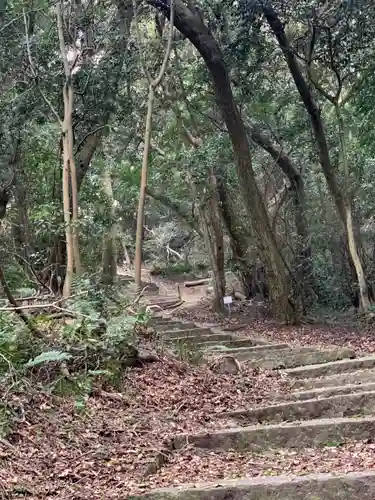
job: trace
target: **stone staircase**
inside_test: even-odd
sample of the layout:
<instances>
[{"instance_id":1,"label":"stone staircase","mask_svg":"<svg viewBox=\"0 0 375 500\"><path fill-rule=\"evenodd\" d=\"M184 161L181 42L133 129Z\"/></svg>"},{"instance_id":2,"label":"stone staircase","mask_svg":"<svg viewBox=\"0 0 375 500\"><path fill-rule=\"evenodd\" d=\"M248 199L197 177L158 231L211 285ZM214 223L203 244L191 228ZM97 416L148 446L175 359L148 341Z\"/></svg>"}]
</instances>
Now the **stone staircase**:
<instances>
[{"instance_id":1,"label":"stone staircase","mask_svg":"<svg viewBox=\"0 0 375 500\"><path fill-rule=\"evenodd\" d=\"M207 357L217 353L232 357L255 368L279 369L292 381L293 392L275 396L275 402L267 406L225 412L222 416L224 423L215 430L209 429L204 433L176 435L170 445L171 453L179 453L188 446L193 448L193 453L200 456L211 453L222 455L233 452L251 456L275 450L295 451L297 455L307 449L317 450L334 443L343 444L349 441L362 441L375 442L375 356L359 358L349 349L318 350L313 348L293 348L286 344L270 344L258 339L241 338L232 333L210 326L158 317L152 319L153 326L172 348L179 342L202 349ZM375 500L375 452L374 448L374 469L360 472L281 476L271 477L267 476L253 477L155 490L141 496L157 500L342 500Z\"/></svg>"}]
</instances>

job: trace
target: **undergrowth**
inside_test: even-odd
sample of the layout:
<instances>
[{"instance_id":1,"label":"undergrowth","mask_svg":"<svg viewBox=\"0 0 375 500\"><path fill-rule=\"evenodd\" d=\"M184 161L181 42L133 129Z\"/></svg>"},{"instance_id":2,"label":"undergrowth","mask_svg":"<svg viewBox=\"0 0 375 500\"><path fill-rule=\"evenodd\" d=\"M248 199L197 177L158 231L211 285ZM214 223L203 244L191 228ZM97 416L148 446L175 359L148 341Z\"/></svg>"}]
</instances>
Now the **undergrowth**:
<instances>
[{"instance_id":1,"label":"undergrowth","mask_svg":"<svg viewBox=\"0 0 375 500\"><path fill-rule=\"evenodd\" d=\"M11 432L13 422L19 418L20 407L13 402L25 396L30 397L37 392L45 392L58 396L75 395L77 410L84 410L85 402L95 386L118 385L125 368L132 366L139 356L139 345L142 339L142 329L146 329L149 317L143 310L129 312L130 301L118 287L104 288L89 279L83 279L74 283L73 297L64 303L65 316L49 311L48 307L37 309L38 313L33 316L35 324L41 334L38 338L32 334L14 312L0 312L0 438Z\"/></svg>"}]
</instances>

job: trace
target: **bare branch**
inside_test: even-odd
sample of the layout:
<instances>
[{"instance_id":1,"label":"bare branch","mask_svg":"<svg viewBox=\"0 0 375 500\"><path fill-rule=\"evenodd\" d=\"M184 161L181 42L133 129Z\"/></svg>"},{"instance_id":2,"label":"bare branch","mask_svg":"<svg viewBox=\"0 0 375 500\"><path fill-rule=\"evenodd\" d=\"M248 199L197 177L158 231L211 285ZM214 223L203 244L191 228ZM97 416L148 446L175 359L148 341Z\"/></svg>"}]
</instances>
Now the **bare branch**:
<instances>
[{"instance_id":1,"label":"bare branch","mask_svg":"<svg viewBox=\"0 0 375 500\"><path fill-rule=\"evenodd\" d=\"M37 88L41 96L56 118L59 124L62 125L62 122L57 111L54 107L51 102L43 92L38 84L38 80L36 71L33 63L30 44L29 38L28 27L27 19L25 11L23 11L23 15L25 30L26 43L28 58L30 66L31 71Z\"/></svg>"}]
</instances>

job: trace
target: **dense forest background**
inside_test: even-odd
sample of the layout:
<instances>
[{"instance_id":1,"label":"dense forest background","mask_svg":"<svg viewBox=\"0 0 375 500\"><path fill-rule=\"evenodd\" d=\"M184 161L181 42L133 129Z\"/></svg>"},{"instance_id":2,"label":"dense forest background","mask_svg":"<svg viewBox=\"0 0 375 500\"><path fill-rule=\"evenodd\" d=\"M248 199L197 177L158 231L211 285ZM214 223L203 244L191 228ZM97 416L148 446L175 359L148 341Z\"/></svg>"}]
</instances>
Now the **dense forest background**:
<instances>
[{"instance_id":1,"label":"dense forest background","mask_svg":"<svg viewBox=\"0 0 375 500\"><path fill-rule=\"evenodd\" d=\"M362 313L371 313L374 296L375 249L373 180L374 174L374 8L371 1L258 0L182 2L121 0L108 1L28 2L2 0L0 6L1 158L1 279L7 300L16 308L16 298L39 292L61 294L66 301L82 286L94 287L100 296L116 284L117 266L133 268L136 286L141 288L141 265L165 276L184 273L212 276L214 304L219 311L233 275L240 279L240 294L245 298L260 297L268 301L273 317L285 323L298 323L303 316L325 309L341 311L353 306ZM4 305L2 319L5 329L16 320ZM18 315L30 330L36 326L18 307Z\"/></svg>"}]
</instances>

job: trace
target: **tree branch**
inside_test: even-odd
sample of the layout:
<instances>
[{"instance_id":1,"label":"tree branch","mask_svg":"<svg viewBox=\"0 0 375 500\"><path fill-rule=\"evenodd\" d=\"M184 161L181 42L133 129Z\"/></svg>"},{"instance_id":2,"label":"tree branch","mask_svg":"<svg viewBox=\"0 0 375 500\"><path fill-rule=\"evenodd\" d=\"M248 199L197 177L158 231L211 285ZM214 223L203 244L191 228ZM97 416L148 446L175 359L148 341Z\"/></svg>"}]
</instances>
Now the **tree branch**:
<instances>
[{"instance_id":1,"label":"tree branch","mask_svg":"<svg viewBox=\"0 0 375 500\"><path fill-rule=\"evenodd\" d=\"M146 192L149 196L158 201L163 205L174 212L178 217L192 229L202 237L202 233L199 228L196 221L192 219L188 212L183 209L181 205L171 200L163 194L159 192L154 191L147 186Z\"/></svg>"}]
</instances>

